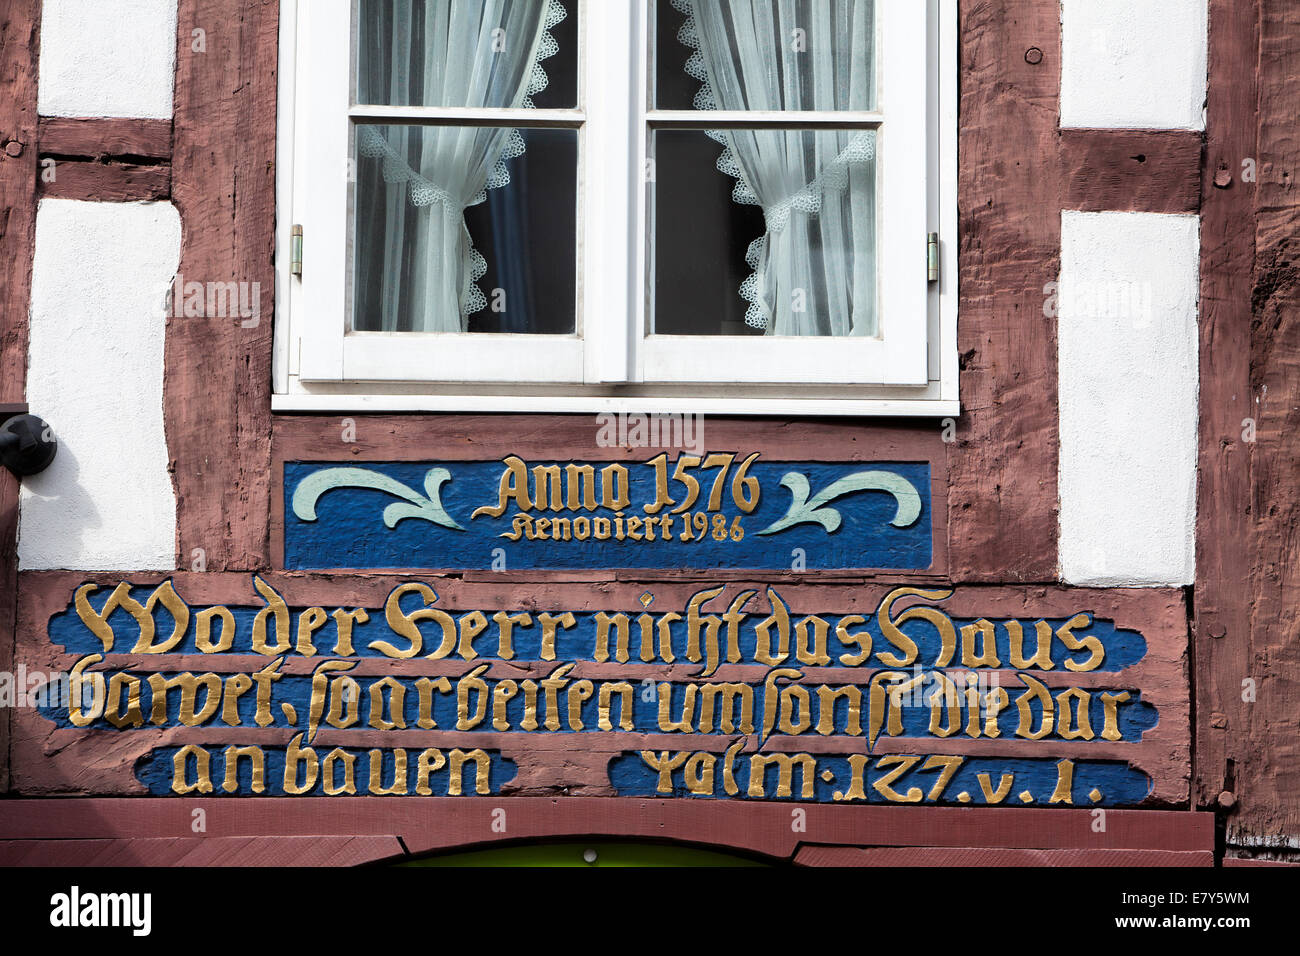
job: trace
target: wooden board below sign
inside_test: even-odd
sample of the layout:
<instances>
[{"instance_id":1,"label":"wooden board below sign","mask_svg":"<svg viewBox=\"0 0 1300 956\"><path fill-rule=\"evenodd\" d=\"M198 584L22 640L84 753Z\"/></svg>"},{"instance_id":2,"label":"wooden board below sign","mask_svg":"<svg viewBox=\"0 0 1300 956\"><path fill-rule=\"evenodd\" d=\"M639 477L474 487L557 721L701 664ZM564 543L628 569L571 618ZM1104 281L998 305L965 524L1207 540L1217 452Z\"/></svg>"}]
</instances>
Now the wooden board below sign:
<instances>
[{"instance_id":1,"label":"wooden board below sign","mask_svg":"<svg viewBox=\"0 0 1300 956\"><path fill-rule=\"evenodd\" d=\"M1152 866L1214 864L1214 819L1212 814L1168 811L1110 810L1103 830L1093 826L1093 814L1085 810L1047 810L1015 814L989 809L841 806L806 806L806 831L792 829L790 804L723 805L716 802L582 798L557 799L501 798L491 804L442 797L396 801L365 797L346 800L315 798L291 801L265 798L243 799L238 814L222 813L222 799L75 798L54 801L11 799L0 822L0 865L102 865L119 862L145 866L178 863L296 865L393 860L462 849L581 839L622 838L704 845L802 865L969 864L977 846L982 865L1069 863L1082 865L1124 862ZM207 832L197 837L191 828L196 811L204 812ZM506 829L493 828L490 808L505 813Z\"/></svg>"}]
</instances>

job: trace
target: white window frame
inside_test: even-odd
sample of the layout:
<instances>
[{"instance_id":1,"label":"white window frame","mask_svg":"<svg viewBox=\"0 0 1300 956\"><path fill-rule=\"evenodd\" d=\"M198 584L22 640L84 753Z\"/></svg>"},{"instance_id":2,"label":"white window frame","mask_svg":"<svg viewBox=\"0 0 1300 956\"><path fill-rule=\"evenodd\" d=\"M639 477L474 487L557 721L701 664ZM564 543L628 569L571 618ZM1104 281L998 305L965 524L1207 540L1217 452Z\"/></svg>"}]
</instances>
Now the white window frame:
<instances>
[{"instance_id":1,"label":"white window frame","mask_svg":"<svg viewBox=\"0 0 1300 956\"><path fill-rule=\"evenodd\" d=\"M885 36L913 34L910 45L882 43L881 113L800 113L798 126L881 126L882 226L880 234L883 338L643 336L648 316L649 192L640 181L652 129L791 124L791 114L666 112L649 110L653 2L597 0L579 4L579 110L463 110L351 106L351 38L351 0L282 0L275 352L275 411L651 411L717 414L776 414L946 416L959 413L956 335L957 26L955 0L881 0L878 8ZM350 232L347 162L351 122L395 119L575 128L579 136L578 299L574 336L489 334L351 332L346 281ZM304 278L289 276L290 227L304 226ZM926 233L940 233L939 282L925 283ZM924 140L926 163L904 161L888 144L908 141L908 158ZM911 110L896 109L898 88L910 91ZM895 321L925 311L925 323ZM916 57L915 46L923 42L928 55Z\"/></svg>"}]
</instances>

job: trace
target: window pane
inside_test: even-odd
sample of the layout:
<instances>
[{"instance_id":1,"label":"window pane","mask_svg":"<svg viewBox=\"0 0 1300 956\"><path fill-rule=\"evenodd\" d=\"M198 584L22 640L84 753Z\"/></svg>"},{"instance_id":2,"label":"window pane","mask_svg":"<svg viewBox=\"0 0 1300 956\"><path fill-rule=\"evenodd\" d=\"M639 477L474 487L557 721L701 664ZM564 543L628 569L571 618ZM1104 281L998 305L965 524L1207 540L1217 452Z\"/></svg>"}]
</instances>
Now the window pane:
<instances>
[{"instance_id":1,"label":"window pane","mask_svg":"<svg viewBox=\"0 0 1300 956\"><path fill-rule=\"evenodd\" d=\"M718 144L699 131L662 130L655 134L654 222L654 331L659 334L762 334L744 323L747 304L737 292L750 271L744 260L748 246L765 231L760 207L734 203L731 197L736 180L718 173L714 165L721 149Z\"/></svg>"},{"instance_id":2,"label":"window pane","mask_svg":"<svg viewBox=\"0 0 1300 956\"><path fill-rule=\"evenodd\" d=\"M877 334L876 232L877 226L875 132L868 130L806 130L770 129L715 132L660 130L654 135L654 333L680 335L873 336Z\"/></svg>"},{"instance_id":3,"label":"window pane","mask_svg":"<svg viewBox=\"0 0 1300 956\"><path fill-rule=\"evenodd\" d=\"M490 332L572 334L575 330L577 167L577 133L573 130L411 126L358 126L356 132L358 158L355 197L353 329L359 331Z\"/></svg>"},{"instance_id":4,"label":"window pane","mask_svg":"<svg viewBox=\"0 0 1300 956\"><path fill-rule=\"evenodd\" d=\"M356 0L357 103L371 105L494 108L535 106L539 108L573 108L577 101L577 0Z\"/></svg>"},{"instance_id":5,"label":"window pane","mask_svg":"<svg viewBox=\"0 0 1300 956\"><path fill-rule=\"evenodd\" d=\"M655 108L671 110L708 109L737 110L872 110L876 109L875 0L656 0Z\"/></svg>"}]
</instances>

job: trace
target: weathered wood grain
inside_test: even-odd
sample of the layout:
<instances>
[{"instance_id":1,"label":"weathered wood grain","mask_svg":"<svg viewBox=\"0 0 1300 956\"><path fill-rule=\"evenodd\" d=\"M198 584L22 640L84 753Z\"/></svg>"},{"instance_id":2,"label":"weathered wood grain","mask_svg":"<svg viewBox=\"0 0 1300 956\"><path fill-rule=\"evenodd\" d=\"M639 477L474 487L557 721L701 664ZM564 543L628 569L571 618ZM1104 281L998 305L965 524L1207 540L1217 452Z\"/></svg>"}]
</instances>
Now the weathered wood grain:
<instances>
[{"instance_id":1,"label":"weathered wood grain","mask_svg":"<svg viewBox=\"0 0 1300 956\"><path fill-rule=\"evenodd\" d=\"M89 201L116 202L161 200L171 196L171 170L172 121L151 119L41 117L39 122L38 135L41 166L38 188L42 196Z\"/></svg>"},{"instance_id":2,"label":"weathered wood grain","mask_svg":"<svg viewBox=\"0 0 1300 956\"><path fill-rule=\"evenodd\" d=\"M1289 839L1293 849L1300 837L1300 494L1300 273L1300 129L1296 124L1300 100L1300 5L1283 0L1261 2L1257 185L1234 185L1233 189L1255 197L1255 257L1251 280L1250 391L1259 430L1250 458L1250 512L1254 566L1252 589L1237 600L1249 600L1251 623L1247 656L1231 660L1242 669L1234 676L1229 666L1216 669L1214 688L1231 699L1219 702L1229 715L1227 758L1234 761L1236 806L1228 821L1228 842ZM1258 684L1256 702L1243 701L1243 678Z\"/></svg>"},{"instance_id":3,"label":"weathered wood grain","mask_svg":"<svg viewBox=\"0 0 1300 956\"><path fill-rule=\"evenodd\" d=\"M38 135L40 154L58 159L88 159L101 160L109 158L162 161L171 161L173 124L171 120L132 118L88 118L40 117Z\"/></svg>"},{"instance_id":4,"label":"weathered wood grain","mask_svg":"<svg viewBox=\"0 0 1300 956\"><path fill-rule=\"evenodd\" d=\"M629 448L596 444L603 424L595 415L277 415L274 422L277 458L289 461L337 460L342 459L419 461L433 453L451 460L493 459L512 454L527 458L561 457L567 454L612 461L640 461L673 447L666 445ZM699 425L701 440L718 450L754 446L767 459L782 461L816 460L847 461L938 460L944 448L939 431L915 427L908 423L844 420L807 420L707 417ZM344 441L345 418L355 424Z\"/></svg>"},{"instance_id":5,"label":"weathered wood grain","mask_svg":"<svg viewBox=\"0 0 1300 956\"><path fill-rule=\"evenodd\" d=\"M209 569L254 569L269 564L271 342L274 299L275 148L277 99L279 4L274 0L181 0L179 9L172 179L172 192L184 229L180 271L187 281L260 283L260 318L248 328L240 318L168 318L165 355L164 416L177 502L178 563L188 567L200 548ZM206 52L191 51L191 30L197 23L207 31Z\"/></svg>"},{"instance_id":6,"label":"weathered wood grain","mask_svg":"<svg viewBox=\"0 0 1300 956\"><path fill-rule=\"evenodd\" d=\"M0 144L0 259L5 265L0 271L0 403L22 403L25 396L31 275L35 226L35 185L37 154L37 65L41 3L37 0L9 0L0 9ZM0 468L0 672L12 670L17 591L18 482L6 471ZM9 789L9 720L11 708L0 708L0 793Z\"/></svg>"},{"instance_id":7,"label":"weathered wood grain","mask_svg":"<svg viewBox=\"0 0 1300 956\"><path fill-rule=\"evenodd\" d=\"M1199 211L1203 134L1195 131L1101 130L1066 129L1061 131L1061 166L1063 173L1063 208L1082 211L1134 211L1158 213L1194 213Z\"/></svg>"},{"instance_id":8,"label":"weathered wood grain","mask_svg":"<svg viewBox=\"0 0 1300 956\"><path fill-rule=\"evenodd\" d=\"M100 202L154 201L168 199L171 191L171 170L169 165L143 165L110 161L64 161L57 162L54 181L40 180L40 194L45 197Z\"/></svg>"},{"instance_id":9,"label":"weathered wood grain","mask_svg":"<svg viewBox=\"0 0 1300 956\"><path fill-rule=\"evenodd\" d=\"M1273 773L1277 768L1250 772L1241 765L1244 753L1259 754L1248 738L1251 716L1241 697L1243 678L1262 678L1251 658L1252 527L1254 523L1251 474L1257 446L1243 440L1243 420L1258 415L1250 380L1252 270L1255 251L1255 186L1241 181L1242 161L1259 155L1257 122L1260 0L1211 0L1207 137L1203 186L1200 316L1200 451L1198 467L1197 571L1194 598L1193 655L1195 661L1197 806L1214 806L1223 791L1237 791L1237 773Z\"/></svg>"},{"instance_id":10,"label":"weathered wood grain","mask_svg":"<svg viewBox=\"0 0 1300 956\"><path fill-rule=\"evenodd\" d=\"M963 411L950 457L950 564L954 581L1049 582L1058 576L1057 528L1058 420L1055 319L1044 315L1045 287L1059 276L1061 187L1057 159L1060 70L1060 13L1058 0L1027 0L1011 4L989 0L964 0L960 3L959 258L961 313L958 331ZM1040 63L1030 64L1024 56L1031 46L1043 51Z\"/></svg>"}]
</instances>

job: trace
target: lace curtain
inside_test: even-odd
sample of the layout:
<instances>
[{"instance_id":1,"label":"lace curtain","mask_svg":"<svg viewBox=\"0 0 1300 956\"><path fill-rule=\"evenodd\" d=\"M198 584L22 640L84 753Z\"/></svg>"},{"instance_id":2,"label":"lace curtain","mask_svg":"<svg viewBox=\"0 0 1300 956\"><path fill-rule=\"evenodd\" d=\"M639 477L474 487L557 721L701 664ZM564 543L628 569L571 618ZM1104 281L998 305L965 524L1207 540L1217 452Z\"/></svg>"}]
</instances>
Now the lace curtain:
<instances>
[{"instance_id":1,"label":"lace curtain","mask_svg":"<svg viewBox=\"0 0 1300 956\"><path fill-rule=\"evenodd\" d=\"M359 157L379 164L386 184L381 208L358 209L358 257L368 257L383 278L377 300L364 303L371 316L365 327L389 331L464 332L468 316L487 306L477 282L487 270L485 260L475 248L464 220L465 209L486 200L486 191L510 183L507 161L525 152L519 130L495 127L363 125L357 129ZM559 51L549 31L567 16L561 0L384 0L362 3L359 18L358 101L369 104L483 108L532 108L532 96L548 85L541 61Z\"/></svg>"},{"instance_id":2,"label":"lace curtain","mask_svg":"<svg viewBox=\"0 0 1300 956\"><path fill-rule=\"evenodd\" d=\"M762 206L767 232L750 245L746 259L753 271L739 293L750 303L745 322L772 335L874 335L877 329L875 263L876 257L875 134L872 130L714 130L708 134L724 147L717 168L737 179L734 202ZM875 108L874 0L672 0L674 7L687 17L678 39L693 50L685 70L702 83L694 105L703 110L870 110Z\"/></svg>"}]
</instances>

